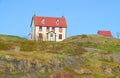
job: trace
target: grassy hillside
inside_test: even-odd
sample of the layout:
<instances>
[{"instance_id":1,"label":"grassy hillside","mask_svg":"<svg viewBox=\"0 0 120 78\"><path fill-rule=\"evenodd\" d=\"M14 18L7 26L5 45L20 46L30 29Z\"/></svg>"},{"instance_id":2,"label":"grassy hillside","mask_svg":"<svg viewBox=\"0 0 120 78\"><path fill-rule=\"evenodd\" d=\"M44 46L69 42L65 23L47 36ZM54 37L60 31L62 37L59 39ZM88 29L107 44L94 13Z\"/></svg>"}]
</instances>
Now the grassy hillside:
<instances>
[{"instance_id":1,"label":"grassy hillside","mask_svg":"<svg viewBox=\"0 0 120 78\"><path fill-rule=\"evenodd\" d=\"M114 52L120 52L120 39L111 38L107 38L102 36L94 35L83 35L75 36L68 38L61 42L49 42L37 41L33 41L27 40L23 38L15 36L4 35L0 35L0 49L1 51L5 51L9 52L10 50L14 55L17 53L13 53L17 51L17 52L21 51L26 53L25 54L30 52L47 53L59 54L68 55L80 55L90 51L90 52L93 51L97 51L101 50L109 53Z\"/></svg>"},{"instance_id":2,"label":"grassy hillside","mask_svg":"<svg viewBox=\"0 0 120 78\"><path fill-rule=\"evenodd\" d=\"M30 41L24 38L23 38L16 36L4 35L0 35L0 49L3 50L1 49L6 49L6 50L10 48L13 48L15 46L19 46L21 47L21 51L36 51L43 50L48 48L49 50L52 49L52 50L59 49L66 49L66 50L70 48L84 47L88 47L101 49L111 51L120 51L120 39L110 38L105 37L96 35L83 35L73 36L68 38L61 42L46 42L34 41Z\"/></svg>"},{"instance_id":3,"label":"grassy hillside","mask_svg":"<svg viewBox=\"0 0 120 78\"><path fill-rule=\"evenodd\" d=\"M5 60L12 61L12 62L13 63L9 62L8 66L15 63L15 68L16 68L16 64L15 60L19 60L17 62L21 62L25 63L27 59L32 65L37 59L40 63L40 65L39 64L38 62L36 63L35 64L36 67L32 67L35 68L34 70L36 71L36 68L37 67L40 68L39 72L37 72L40 76L49 75L53 73L50 70L57 65L59 66L55 69L53 69L58 71L56 72L63 71L68 72L72 75L71 78L118 78L120 77L119 72L120 74L120 41L119 39L111 38L107 38L102 36L94 35L83 35L73 36L68 38L61 42L56 42L30 41L23 38L18 37L14 36L0 35L0 60L3 60L3 55L5 59ZM0 61L0 68L3 67ZM44 69L41 69L42 63ZM40 70L44 71L46 72L40 72ZM11 70L14 68L14 66L10 68L12 69ZM50 65L53 65L51 68ZM29 64L26 65L30 66ZM18 72L17 75L19 75ZM47 68L47 73L46 71ZM2 72L1 70L0 73Z\"/></svg>"},{"instance_id":4,"label":"grassy hillside","mask_svg":"<svg viewBox=\"0 0 120 78\"><path fill-rule=\"evenodd\" d=\"M3 34L0 34L0 50L10 50L13 46L17 46L18 44L22 44L21 42L24 42L28 40L24 38L22 38L18 36L12 36L12 35L3 35ZM19 43L20 42L20 43Z\"/></svg>"},{"instance_id":5,"label":"grassy hillside","mask_svg":"<svg viewBox=\"0 0 120 78\"><path fill-rule=\"evenodd\" d=\"M97 35L79 35L77 36L73 36L64 40L63 42L68 43L78 43L82 45L80 46L87 47L97 48L110 51L119 51L120 53L120 39L105 37Z\"/></svg>"},{"instance_id":6,"label":"grassy hillside","mask_svg":"<svg viewBox=\"0 0 120 78\"><path fill-rule=\"evenodd\" d=\"M71 45L75 45L78 46L76 45L83 47L91 47L104 49L112 51L120 51L120 39L110 38L105 37L96 35L83 35L73 36L66 39L62 42L57 43L49 42L41 42L37 41L39 42L35 41L36 42L32 41L28 41L27 39L16 36L6 35L0 35L0 41L1 45L5 46L6 47L10 45L13 46L17 46L17 45L22 47L23 45L24 49L24 50L28 50L28 46L30 50L28 51L34 50L35 52L35 47L40 47L44 49L44 46L51 45L53 45L53 47L57 46L56 48L60 47L59 48L70 46L69 47L71 46L69 45L73 46Z\"/></svg>"},{"instance_id":7,"label":"grassy hillside","mask_svg":"<svg viewBox=\"0 0 120 78\"><path fill-rule=\"evenodd\" d=\"M23 40L27 40L24 38L22 38L18 36L8 35L6 35L0 34L0 41L14 41Z\"/></svg>"}]
</instances>

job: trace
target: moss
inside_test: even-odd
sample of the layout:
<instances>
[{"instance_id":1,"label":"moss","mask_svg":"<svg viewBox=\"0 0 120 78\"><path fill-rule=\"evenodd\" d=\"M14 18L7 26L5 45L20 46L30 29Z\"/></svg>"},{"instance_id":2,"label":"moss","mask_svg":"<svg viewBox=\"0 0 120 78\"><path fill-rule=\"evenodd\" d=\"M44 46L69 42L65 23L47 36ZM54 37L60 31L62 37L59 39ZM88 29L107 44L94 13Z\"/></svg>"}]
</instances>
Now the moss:
<instances>
[{"instance_id":1,"label":"moss","mask_svg":"<svg viewBox=\"0 0 120 78\"><path fill-rule=\"evenodd\" d=\"M63 70L65 70L65 71L73 73L74 72L73 68L69 67L64 67Z\"/></svg>"},{"instance_id":2,"label":"moss","mask_svg":"<svg viewBox=\"0 0 120 78\"><path fill-rule=\"evenodd\" d=\"M56 73L54 72L40 72L38 75L38 77L48 77L46 76L53 74L51 73Z\"/></svg>"},{"instance_id":3,"label":"moss","mask_svg":"<svg viewBox=\"0 0 120 78\"><path fill-rule=\"evenodd\" d=\"M95 77L93 78L107 78L103 76L97 73L96 72L93 76Z\"/></svg>"}]
</instances>

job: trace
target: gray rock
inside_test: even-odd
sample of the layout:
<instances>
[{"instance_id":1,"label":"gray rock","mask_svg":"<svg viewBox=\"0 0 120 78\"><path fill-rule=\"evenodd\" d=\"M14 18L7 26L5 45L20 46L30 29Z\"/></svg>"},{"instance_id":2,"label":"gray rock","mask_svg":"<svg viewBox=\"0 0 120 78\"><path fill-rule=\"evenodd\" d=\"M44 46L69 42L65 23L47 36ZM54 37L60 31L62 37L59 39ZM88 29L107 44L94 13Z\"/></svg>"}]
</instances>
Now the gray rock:
<instances>
[{"instance_id":1,"label":"gray rock","mask_svg":"<svg viewBox=\"0 0 120 78\"><path fill-rule=\"evenodd\" d=\"M105 55L102 55L102 58L107 61L112 62L113 62L113 56L109 54Z\"/></svg>"},{"instance_id":2,"label":"gray rock","mask_svg":"<svg viewBox=\"0 0 120 78\"><path fill-rule=\"evenodd\" d=\"M120 52L114 52L113 55L113 61L120 64Z\"/></svg>"},{"instance_id":3,"label":"gray rock","mask_svg":"<svg viewBox=\"0 0 120 78\"><path fill-rule=\"evenodd\" d=\"M13 46L13 47L9 49L12 51L19 52L20 51L20 47L18 46Z\"/></svg>"}]
</instances>

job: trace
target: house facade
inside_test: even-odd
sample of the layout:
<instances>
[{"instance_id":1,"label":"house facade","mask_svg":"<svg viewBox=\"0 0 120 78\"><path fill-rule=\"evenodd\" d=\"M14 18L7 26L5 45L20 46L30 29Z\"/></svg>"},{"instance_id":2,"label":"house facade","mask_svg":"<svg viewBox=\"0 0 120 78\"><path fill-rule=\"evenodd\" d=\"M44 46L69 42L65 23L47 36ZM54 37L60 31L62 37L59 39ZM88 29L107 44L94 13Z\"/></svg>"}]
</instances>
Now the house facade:
<instances>
[{"instance_id":1,"label":"house facade","mask_svg":"<svg viewBox=\"0 0 120 78\"><path fill-rule=\"evenodd\" d=\"M67 26L65 17L64 16L60 17L50 17L38 16L34 15L32 18L31 24L30 28L31 26L31 32L29 36L30 40L34 40L49 41L61 41L65 39L66 37L66 30Z\"/></svg>"},{"instance_id":2,"label":"house facade","mask_svg":"<svg viewBox=\"0 0 120 78\"><path fill-rule=\"evenodd\" d=\"M112 37L112 35L111 31L102 30L98 30L97 34L103 36L108 37Z\"/></svg>"}]
</instances>

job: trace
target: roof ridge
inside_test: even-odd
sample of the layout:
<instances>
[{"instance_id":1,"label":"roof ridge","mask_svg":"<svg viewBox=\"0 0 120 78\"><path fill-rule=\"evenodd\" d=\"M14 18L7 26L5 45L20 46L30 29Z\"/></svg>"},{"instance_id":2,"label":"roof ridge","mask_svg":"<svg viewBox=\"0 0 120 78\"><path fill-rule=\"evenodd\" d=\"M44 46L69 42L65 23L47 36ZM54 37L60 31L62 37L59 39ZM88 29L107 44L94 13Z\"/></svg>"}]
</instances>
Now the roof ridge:
<instances>
[{"instance_id":1,"label":"roof ridge","mask_svg":"<svg viewBox=\"0 0 120 78\"><path fill-rule=\"evenodd\" d=\"M48 18L64 18L62 17L57 17L45 16L38 16L34 15L33 17L37 17Z\"/></svg>"}]
</instances>

